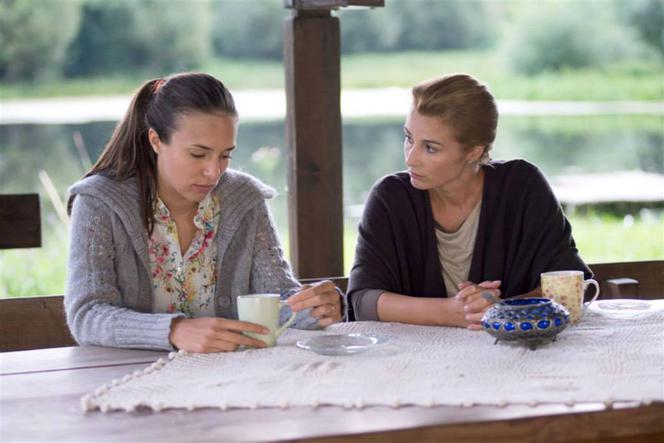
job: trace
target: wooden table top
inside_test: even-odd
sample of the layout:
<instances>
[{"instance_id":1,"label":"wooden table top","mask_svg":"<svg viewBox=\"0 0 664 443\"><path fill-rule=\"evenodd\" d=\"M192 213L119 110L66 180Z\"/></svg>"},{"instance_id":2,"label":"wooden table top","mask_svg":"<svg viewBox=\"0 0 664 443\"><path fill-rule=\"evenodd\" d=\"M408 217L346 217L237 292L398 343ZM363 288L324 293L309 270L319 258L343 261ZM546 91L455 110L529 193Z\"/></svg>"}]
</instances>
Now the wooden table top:
<instances>
[{"instance_id":1,"label":"wooden table top","mask_svg":"<svg viewBox=\"0 0 664 443\"><path fill-rule=\"evenodd\" d=\"M483 441L500 442L527 441L550 442L569 441L664 442L664 402L645 406L632 403L615 404L610 410L601 403L580 403L572 406L554 405L490 407L486 406L461 407L439 406L430 408L418 407L369 407L362 409L347 409L336 407L235 410L203 409L193 411L168 410L157 413L149 412L82 412L79 398L112 380L143 368L167 353L85 346L29 351L0 353L0 441L7 441L251 441L283 441L296 440L319 441L451 441L462 442Z\"/></svg>"}]
</instances>

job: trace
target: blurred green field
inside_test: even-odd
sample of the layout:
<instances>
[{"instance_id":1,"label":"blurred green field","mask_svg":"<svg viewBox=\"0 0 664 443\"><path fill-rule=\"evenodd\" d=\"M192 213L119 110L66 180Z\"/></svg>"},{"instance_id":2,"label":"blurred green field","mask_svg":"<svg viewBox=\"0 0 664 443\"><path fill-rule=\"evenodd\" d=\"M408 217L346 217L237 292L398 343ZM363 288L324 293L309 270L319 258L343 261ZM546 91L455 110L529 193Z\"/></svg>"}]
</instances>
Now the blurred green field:
<instances>
[{"instance_id":1,"label":"blurred green field","mask_svg":"<svg viewBox=\"0 0 664 443\"><path fill-rule=\"evenodd\" d=\"M581 255L586 262L608 262L650 260L664 260L664 218L661 213L657 216L641 217L635 218L629 215L623 218L610 215L589 214L569 217L573 228L573 235Z\"/></svg>"},{"instance_id":2,"label":"blurred green field","mask_svg":"<svg viewBox=\"0 0 664 443\"><path fill-rule=\"evenodd\" d=\"M539 100L585 100L594 101L629 100L664 100L663 67L661 61L635 61L614 63L602 68L551 71L531 76L513 74L507 66L505 57L498 51L473 50L469 51L445 51L354 54L342 56L342 88L409 87L421 81L444 73L457 72L467 72L488 83L498 99ZM138 75L108 77L82 78L40 83L0 84L0 95L1 99L37 98L65 96L129 94L148 78ZM231 90L248 89L284 88L284 70L280 61L215 58L199 69L217 76L228 85ZM380 75L376 75L376 66L380 66Z\"/></svg>"}]
</instances>

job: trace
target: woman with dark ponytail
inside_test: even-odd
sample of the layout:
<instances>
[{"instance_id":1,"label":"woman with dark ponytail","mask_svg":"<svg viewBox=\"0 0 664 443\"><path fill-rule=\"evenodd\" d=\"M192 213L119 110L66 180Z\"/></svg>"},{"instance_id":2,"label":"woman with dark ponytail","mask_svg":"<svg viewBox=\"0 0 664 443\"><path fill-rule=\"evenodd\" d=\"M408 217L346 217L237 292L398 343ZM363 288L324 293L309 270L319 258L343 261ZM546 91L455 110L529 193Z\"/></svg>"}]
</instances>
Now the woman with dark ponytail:
<instances>
[{"instance_id":1,"label":"woman with dark ponytail","mask_svg":"<svg viewBox=\"0 0 664 443\"><path fill-rule=\"evenodd\" d=\"M253 177L228 168L232 152L236 147L238 115L231 94L219 80L202 73L183 73L145 83L134 96L126 114L117 127L97 162L81 181L71 187L68 207L72 222L65 306L69 326L78 343L104 346L155 349L181 349L193 352L233 351L239 346L263 347L266 343L247 336L242 332L267 333L263 326L237 320L236 296L250 293L280 292L298 314L294 326L302 328L323 327L340 320L345 309L334 285L328 281L304 288L295 280L283 255L266 201L275 191Z\"/></svg>"}]
</instances>

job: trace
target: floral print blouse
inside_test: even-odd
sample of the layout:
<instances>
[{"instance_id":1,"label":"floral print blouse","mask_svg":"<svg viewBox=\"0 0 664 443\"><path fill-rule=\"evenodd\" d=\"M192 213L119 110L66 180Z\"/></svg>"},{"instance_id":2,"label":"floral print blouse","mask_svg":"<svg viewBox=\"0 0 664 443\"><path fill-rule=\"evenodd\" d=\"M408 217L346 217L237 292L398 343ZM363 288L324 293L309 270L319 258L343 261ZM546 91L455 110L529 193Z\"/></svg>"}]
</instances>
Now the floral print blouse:
<instances>
[{"instance_id":1,"label":"floral print blouse","mask_svg":"<svg viewBox=\"0 0 664 443\"><path fill-rule=\"evenodd\" d=\"M157 196L154 208L154 227L148 246L153 292L153 313L168 313L181 312L190 317L215 316L214 296L216 285L217 243L213 241L219 224L220 205L217 197L210 193L199 204L194 220L197 231L187 251L183 254L181 250L176 225L163 201Z\"/></svg>"}]
</instances>

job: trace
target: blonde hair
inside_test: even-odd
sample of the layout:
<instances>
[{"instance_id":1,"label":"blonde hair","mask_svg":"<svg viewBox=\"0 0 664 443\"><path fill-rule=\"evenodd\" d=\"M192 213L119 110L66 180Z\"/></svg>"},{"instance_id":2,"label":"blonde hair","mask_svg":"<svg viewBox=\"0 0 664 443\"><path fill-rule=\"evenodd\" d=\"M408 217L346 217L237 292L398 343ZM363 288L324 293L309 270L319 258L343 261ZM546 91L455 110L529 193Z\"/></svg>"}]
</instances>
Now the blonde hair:
<instances>
[{"instance_id":1,"label":"blonde hair","mask_svg":"<svg viewBox=\"0 0 664 443\"><path fill-rule=\"evenodd\" d=\"M489 152L495 139L498 119L498 112L494 97L485 86L469 74L450 74L431 79L421 83L412 88L414 107L419 113L426 116L439 118L443 122L451 125L456 140L466 148L471 149L477 146L483 146L484 150L478 161L482 164L487 164L490 160Z\"/></svg>"}]
</instances>

